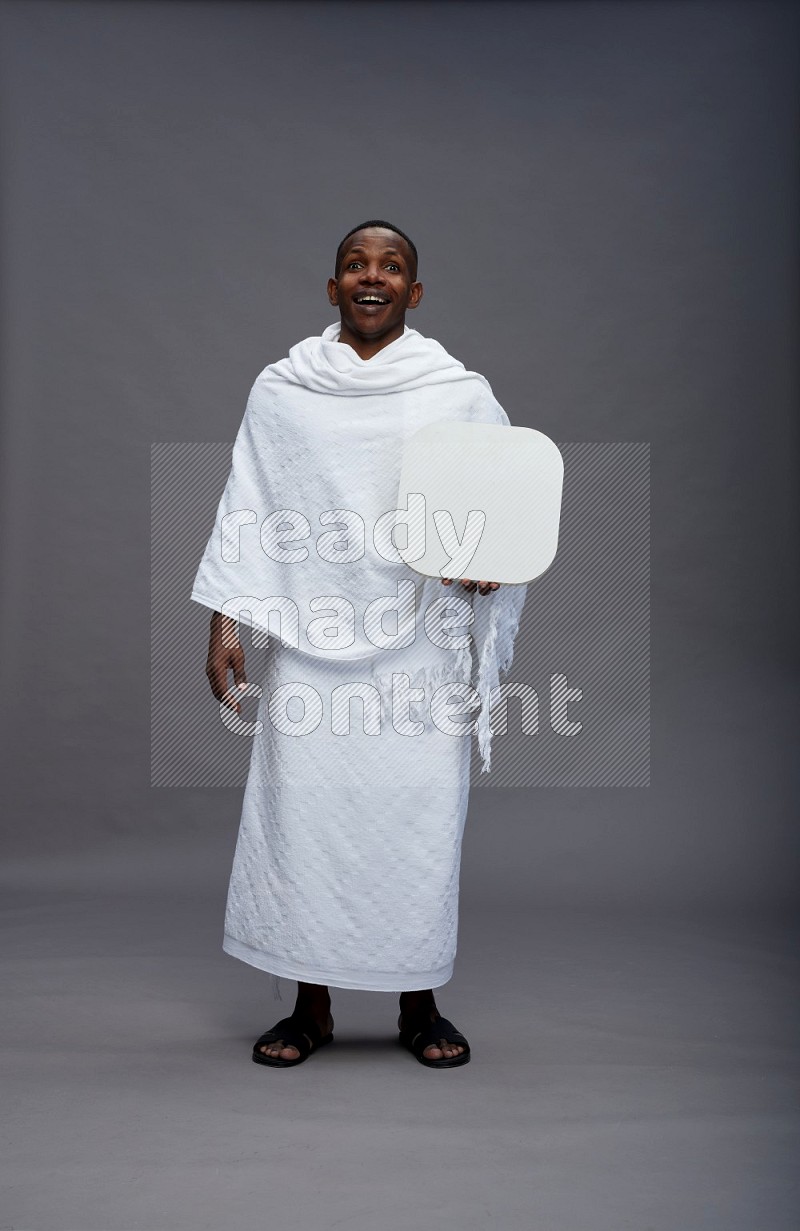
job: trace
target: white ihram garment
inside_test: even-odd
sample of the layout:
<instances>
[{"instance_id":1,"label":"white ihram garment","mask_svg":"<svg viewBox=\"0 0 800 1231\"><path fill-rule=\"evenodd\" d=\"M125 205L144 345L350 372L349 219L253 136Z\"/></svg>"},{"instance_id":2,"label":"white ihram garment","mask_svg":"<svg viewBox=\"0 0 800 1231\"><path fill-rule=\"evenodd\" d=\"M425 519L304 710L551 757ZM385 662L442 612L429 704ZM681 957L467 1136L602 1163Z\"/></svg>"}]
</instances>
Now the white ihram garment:
<instances>
[{"instance_id":1,"label":"white ihram garment","mask_svg":"<svg viewBox=\"0 0 800 1231\"><path fill-rule=\"evenodd\" d=\"M272 631L226 907L223 950L276 976L346 988L398 991L437 987L451 979L456 951L461 844L468 802L471 736L456 734L459 712L476 732L485 771L491 762L490 698L510 660L527 586L505 585L489 596L470 595L413 572L392 549L390 539L405 437L428 423L448 418L509 425L485 378L464 368L436 342L410 329L368 361L339 340L339 322L292 347L288 357L264 369L253 386L233 451L231 471L191 596L214 610L245 613L256 634ZM448 682L459 682L461 705L430 704L435 689ZM402 615L388 629L371 602L385 598ZM282 611L300 613L296 628L257 601L280 596ZM462 639L460 649L434 643L427 630L437 626ZM358 684L367 699L347 705L333 689ZM402 708L398 690L404 684L425 690ZM464 694L472 684L477 721ZM351 605L352 621L343 620L342 600ZM367 532L359 543L356 512Z\"/></svg>"}]
</instances>

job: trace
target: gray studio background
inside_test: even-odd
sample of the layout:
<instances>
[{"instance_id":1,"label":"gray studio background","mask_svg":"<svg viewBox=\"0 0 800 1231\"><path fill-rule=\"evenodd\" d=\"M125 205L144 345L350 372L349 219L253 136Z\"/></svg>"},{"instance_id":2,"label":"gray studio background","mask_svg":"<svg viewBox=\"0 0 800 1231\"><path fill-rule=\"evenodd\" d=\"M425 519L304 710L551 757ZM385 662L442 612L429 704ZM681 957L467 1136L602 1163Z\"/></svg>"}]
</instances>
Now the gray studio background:
<instances>
[{"instance_id":1,"label":"gray studio background","mask_svg":"<svg viewBox=\"0 0 800 1231\"><path fill-rule=\"evenodd\" d=\"M6 1030L21 1110L9 1143L15 1168L0 1227L58 1231L257 1226L277 1201L276 1228L304 1228L330 1210L350 1226L400 1228L410 1165L423 1208L444 1226L585 1229L792 1227L788 1135L796 1089L788 1068L794 1025L785 937L796 883L797 399L797 18L794 6L768 3L32 3L0 4L2 210L4 831L10 974L20 979ZM510 417L561 442L642 442L650 444L650 786L492 789L474 791L463 848L458 973L439 1004L470 1036L477 1055L454 1083L376 1048L395 1025L388 999L339 993L346 1081L332 1054L282 1075L249 1064L251 1040L291 1007L268 999L267 980L219 951L242 788L150 786L150 461L153 442L232 442L257 372L336 318L324 294L338 240L360 219L387 216L416 240L425 299L407 321L487 377ZM178 721L198 682L165 669L157 702ZM186 599L185 626L198 679L206 663L208 612ZM285 1151L261 1156L278 1116ZM330 1137L347 1098L350 1136Z\"/></svg>"}]
</instances>

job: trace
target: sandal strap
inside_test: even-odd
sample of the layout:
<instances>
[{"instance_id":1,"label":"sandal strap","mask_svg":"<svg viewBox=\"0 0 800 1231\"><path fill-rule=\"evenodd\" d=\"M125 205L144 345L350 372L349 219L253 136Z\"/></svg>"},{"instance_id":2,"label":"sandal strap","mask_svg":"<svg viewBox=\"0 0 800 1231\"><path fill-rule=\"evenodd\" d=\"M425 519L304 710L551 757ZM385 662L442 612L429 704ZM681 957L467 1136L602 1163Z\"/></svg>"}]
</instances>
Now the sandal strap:
<instances>
[{"instance_id":1,"label":"sandal strap","mask_svg":"<svg viewBox=\"0 0 800 1231\"><path fill-rule=\"evenodd\" d=\"M414 1030L414 1025L401 1031L401 1036L407 1040L415 1055L421 1056L425 1049L432 1045L438 1045L441 1039L448 1043L464 1046L465 1050L469 1048L468 1042L464 1035L456 1028L450 1020L440 1016L435 1021L426 1023L418 1030Z\"/></svg>"},{"instance_id":2,"label":"sandal strap","mask_svg":"<svg viewBox=\"0 0 800 1231\"><path fill-rule=\"evenodd\" d=\"M308 1056L319 1043L323 1037L320 1029L313 1019L308 1019L289 1016L281 1020L271 1029L262 1034L255 1044L256 1050L266 1044L282 1042L284 1046L291 1046L296 1048L301 1056Z\"/></svg>"}]
</instances>

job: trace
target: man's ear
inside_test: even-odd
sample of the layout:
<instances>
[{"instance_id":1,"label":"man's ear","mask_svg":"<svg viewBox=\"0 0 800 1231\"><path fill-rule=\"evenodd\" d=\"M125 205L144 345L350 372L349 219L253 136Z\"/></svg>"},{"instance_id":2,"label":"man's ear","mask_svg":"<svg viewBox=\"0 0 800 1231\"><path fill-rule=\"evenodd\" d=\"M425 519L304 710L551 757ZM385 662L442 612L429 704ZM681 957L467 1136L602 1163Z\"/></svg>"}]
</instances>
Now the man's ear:
<instances>
[{"instance_id":1,"label":"man's ear","mask_svg":"<svg viewBox=\"0 0 800 1231\"><path fill-rule=\"evenodd\" d=\"M338 284L336 279L330 278L327 284L327 290L329 301L332 305L336 306L338 303Z\"/></svg>"},{"instance_id":2,"label":"man's ear","mask_svg":"<svg viewBox=\"0 0 800 1231\"><path fill-rule=\"evenodd\" d=\"M423 286L421 282L412 283L409 293L409 299L407 304L407 308L412 309L417 307L423 296Z\"/></svg>"}]
</instances>

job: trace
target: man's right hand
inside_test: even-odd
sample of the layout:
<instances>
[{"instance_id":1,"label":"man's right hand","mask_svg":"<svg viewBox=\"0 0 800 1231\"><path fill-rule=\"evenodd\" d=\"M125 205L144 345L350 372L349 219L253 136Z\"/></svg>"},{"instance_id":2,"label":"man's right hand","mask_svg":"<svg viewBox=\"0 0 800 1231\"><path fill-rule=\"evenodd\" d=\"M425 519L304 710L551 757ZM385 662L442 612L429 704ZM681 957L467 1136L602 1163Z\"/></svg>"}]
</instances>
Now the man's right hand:
<instances>
[{"instance_id":1,"label":"man's right hand","mask_svg":"<svg viewBox=\"0 0 800 1231\"><path fill-rule=\"evenodd\" d=\"M229 688L228 681L228 671L233 673L234 689L246 685L245 664L244 652L239 641L238 634L237 621L216 611L211 616L209 645L206 672L213 694L217 700L241 715L241 705Z\"/></svg>"}]
</instances>

